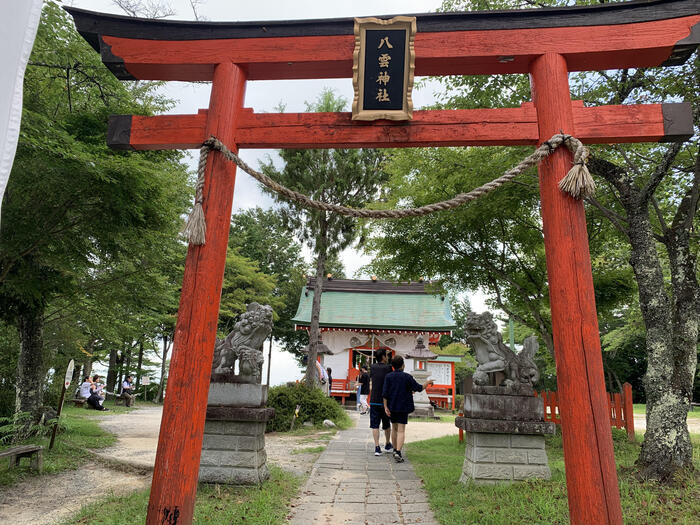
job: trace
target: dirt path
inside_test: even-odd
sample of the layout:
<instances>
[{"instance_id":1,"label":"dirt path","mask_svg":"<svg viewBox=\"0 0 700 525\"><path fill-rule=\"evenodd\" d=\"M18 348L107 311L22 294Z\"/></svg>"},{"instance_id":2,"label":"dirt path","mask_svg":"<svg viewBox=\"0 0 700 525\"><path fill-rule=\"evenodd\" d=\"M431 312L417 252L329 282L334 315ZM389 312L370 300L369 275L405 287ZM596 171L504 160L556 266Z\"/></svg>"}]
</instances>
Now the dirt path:
<instances>
[{"instance_id":1,"label":"dirt path","mask_svg":"<svg viewBox=\"0 0 700 525\"><path fill-rule=\"evenodd\" d=\"M694 412L696 413L690 412L687 419L687 423L690 434L700 434L700 419L699 412ZM646 428L646 416L637 414L634 417L635 432L641 431L643 432Z\"/></svg>"},{"instance_id":2,"label":"dirt path","mask_svg":"<svg viewBox=\"0 0 700 525\"><path fill-rule=\"evenodd\" d=\"M68 518L84 505L111 494L122 494L145 488L150 484L150 476L119 472L98 464L91 464L78 469L54 475L32 478L2 490L0 494L0 523L16 525L40 525L57 523Z\"/></svg>"},{"instance_id":3,"label":"dirt path","mask_svg":"<svg viewBox=\"0 0 700 525\"><path fill-rule=\"evenodd\" d=\"M81 507L111 494L119 495L146 488L150 485L151 475L127 472L112 467L121 464L125 465L127 470L152 470L155 460L162 409L158 407L145 407L122 414L100 415L102 427L118 436L118 441L114 446L96 451L96 461L79 469L54 475L32 478L2 490L0 494L0 524L25 525L51 525L67 519ZM327 431L320 431L306 436L294 436L270 434L266 436L266 447L269 461L298 475L309 473L320 452L291 454L291 452L326 445L333 434Z\"/></svg>"}]
</instances>

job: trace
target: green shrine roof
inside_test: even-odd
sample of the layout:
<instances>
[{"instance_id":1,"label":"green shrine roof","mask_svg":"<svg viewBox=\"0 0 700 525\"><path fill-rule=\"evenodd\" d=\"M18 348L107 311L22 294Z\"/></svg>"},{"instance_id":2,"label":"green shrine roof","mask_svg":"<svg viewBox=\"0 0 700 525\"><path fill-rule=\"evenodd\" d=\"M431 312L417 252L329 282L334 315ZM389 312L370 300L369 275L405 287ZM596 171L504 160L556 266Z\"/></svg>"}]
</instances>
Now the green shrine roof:
<instances>
[{"instance_id":1,"label":"green shrine roof","mask_svg":"<svg viewBox=\"0 0 700 525\"><path fill-rule=\"evenodd\" d=\"M320 327L425 331L450 331L457 325L451 317L449 301L443 296L431 293L425 283L396 283L388 281L356 280L326 280L321 299ZM302 291L297 312L293 319L296 324L306 326L310 324L313 296L314 279L310 279Z\"/></svg>"}]
</instances>

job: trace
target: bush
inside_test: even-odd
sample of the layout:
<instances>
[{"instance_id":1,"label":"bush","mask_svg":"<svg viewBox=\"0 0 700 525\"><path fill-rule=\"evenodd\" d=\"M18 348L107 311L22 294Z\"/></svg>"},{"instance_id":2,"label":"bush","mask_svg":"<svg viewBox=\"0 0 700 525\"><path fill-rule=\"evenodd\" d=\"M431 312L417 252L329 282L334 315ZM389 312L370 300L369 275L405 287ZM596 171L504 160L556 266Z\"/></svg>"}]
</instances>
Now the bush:
<instances>
[{"instance_id":1,"label":"bush","mask_svg":"<svg viewBox=\"0 0 700 525\"><path fill-rule=\"evenodd\" d=\"M325 395L320 388L309 388L301 382L293 385L278 386L270 389L267 406L275 409L275 417L267 423L267 431L289 431L296 406L300 404L300 410L295 426L299 426L306 421L310 421L316 426L322 425L323 420L328 419L332 421L339 427L344 428L350 426L350 418L334 399Z\"/></svg>"}]
</instances>

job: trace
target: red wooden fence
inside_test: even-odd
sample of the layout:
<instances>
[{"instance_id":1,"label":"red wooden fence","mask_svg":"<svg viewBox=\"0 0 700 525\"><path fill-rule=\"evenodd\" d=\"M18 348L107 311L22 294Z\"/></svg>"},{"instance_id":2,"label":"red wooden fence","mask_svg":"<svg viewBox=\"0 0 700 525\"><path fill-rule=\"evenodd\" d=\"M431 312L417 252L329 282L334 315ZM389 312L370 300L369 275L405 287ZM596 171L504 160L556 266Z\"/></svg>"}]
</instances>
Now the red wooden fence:
<instances>
[{"instance_id":1,"label":"red wooden fence","mask_svg":"<svg viewBox=\"0 0 700 525\"><path fill-rule=\"evenodd\" d=\"M610 419L611 425L619 429L625 428L629 441L635 442L634 419L632 397L632 386L628 383L624 383L622 393L608 393L608 402L610 409ZM544 410L544 420L560 425L561 421L559 413L557 392L549 391L543 391L539 392L535 391L535 396L543 398ZM463 442L463 430L459 429L459 441ZM460 412L458 416L464 416Z\"/></svg>"},{"instance_id":2,"label":"red wooden fence","mask_svg":"<svg viewBox=\"0 0 700 525\"><path fill-rule=\"evenodd\" d=\"M622 393L607 393L610 412L610 421L611 425L619 429L623 428L627 431L628 439L635 442L634 421L632 395L632 386L628 383L624 383ZM534 396L538 396L543 399L544 407L544 419L559 425L561 424L561 419L559 413L557 392L547 391L536 392Z\"/></svg>"}]
</instances>

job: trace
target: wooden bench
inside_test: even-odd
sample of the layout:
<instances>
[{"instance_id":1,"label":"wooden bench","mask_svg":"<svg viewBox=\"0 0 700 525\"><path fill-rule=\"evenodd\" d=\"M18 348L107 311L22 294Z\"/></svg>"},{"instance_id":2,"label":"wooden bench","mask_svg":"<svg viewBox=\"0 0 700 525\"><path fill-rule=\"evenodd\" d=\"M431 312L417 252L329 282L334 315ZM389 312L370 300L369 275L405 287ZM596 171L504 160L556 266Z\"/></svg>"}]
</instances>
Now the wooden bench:
<instances>
[{"instance_id":1,"label":"wooden bench","mask_svg":"<svg viewBox=\"0 0 700 525\"><path fill-rule=\"evenodd\" d=\"M349 381L346 379L334 379L332 380L330 396L333 397L341 397L341 404L345 406L345 399L351 395L356 394L356 390L350 390L348 387Z\"/></svg>"},{"instance_id":2,"label":"wooden bench","mask_svg":"<svg viewBox=\"0 0 700 525\"><path fill-rule=\"evenodd\" d=\"M700 402L691 402L691 411L694 411L696 407L700 407Z\"/></svg>"},{"instance_id":3,"label":"wooden bench","mask_svg":"<svg viewBox=\"0 0 700 525\"><path fill-rule=\"evenodd\" d=\"M68 400L73 403L75 407L87 407L86 401L88 401L84 398L75 398Z\"/></svg>"},{"instance_id":4,"label":"wooden bench","mask_svg":"<svg viewBox=\"0 0 700 525\"><path fill-rule=\"evenodd\" d=\"M26 445L0 451L0 458L7 457L9 458L9 469L20 465L20 458L27 457L31 459L31 467L38 472L41 473L43 466L43 458L42 453L43 447L38 445Z\"/></svg>"}]
</instances>

